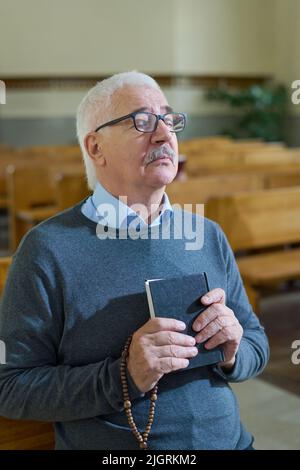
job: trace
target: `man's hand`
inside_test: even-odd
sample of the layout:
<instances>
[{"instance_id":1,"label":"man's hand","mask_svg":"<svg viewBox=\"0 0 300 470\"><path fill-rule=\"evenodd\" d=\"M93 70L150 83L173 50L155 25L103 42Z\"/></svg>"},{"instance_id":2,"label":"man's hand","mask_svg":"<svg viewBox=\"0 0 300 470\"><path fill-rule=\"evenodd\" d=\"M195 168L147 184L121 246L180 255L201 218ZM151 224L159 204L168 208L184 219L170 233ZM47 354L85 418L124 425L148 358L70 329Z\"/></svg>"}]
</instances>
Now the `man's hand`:
<instances>
[{"instance_id":1,"label":"man's hand","mask_svg":"<svg viewBox=\"0 0 300 470\"><path fill-rule=\"evenodd\" d=\"M189 364L188 358L194 357L198 354L198 350L195 346L195 339L188 335L179 332L187 328L183 322L173 319L159 317L150 320L134 333L130 347L127 365L128 371L136 386L144 393L152 389L163 375L177 370L186 368Z\"/></svg>"},{"instance_id":2,"label":"man's hand","mask_svg":"<svg viewBox=\"0 0 300 470\"><path fill-rule=\"evenodd\" d=\"M204 296L201 299L202 304L209 307L197 317L193 324L194 331L199 332L195 337L197 343L201 343L207 341L204 348L211 349L222 344L224 349L225 361L218 364L225 369L230 369L234 366L235 358L243 333L243 329L236 317L235 318L234 312L225 305L225 293L222 289L218 288L209 292Z\"/></svg>"}]
</instances>

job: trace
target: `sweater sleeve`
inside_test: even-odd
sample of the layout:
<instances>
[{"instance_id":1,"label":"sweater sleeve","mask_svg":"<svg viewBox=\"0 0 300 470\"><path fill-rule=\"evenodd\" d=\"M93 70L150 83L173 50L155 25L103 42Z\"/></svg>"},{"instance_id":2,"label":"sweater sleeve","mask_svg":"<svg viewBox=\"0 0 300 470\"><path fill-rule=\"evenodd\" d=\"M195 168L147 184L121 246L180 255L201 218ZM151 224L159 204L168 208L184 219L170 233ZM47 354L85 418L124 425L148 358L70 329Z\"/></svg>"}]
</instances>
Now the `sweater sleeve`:
<instances>
[{"instance_id":1,"label":"sweater sleeve","mask_svg":"<svg viewBox=\"0 0 300 470\"><path fill-rule=\"evenodd\" d=\"M123 403L120 376L120 358L108 357L99 362L77 366L61 365L58 360L59 347L63 333L64 317L62 294L58 284L57 269L45 247L41 247L31 241L29 236L29 240L25 238L14 258L8 277L0 310L0 339L5 343L6 357L5 363L0 364L0 415L14 419L28 419L48 421L65 421L88 418L123 410ZM132 400L143 396L128 374L129 393ZM45 270L46 261L48 265Z\"/></svg>"},{"instance_id":2,"label":"sweater sleeve","mask_svg":"<svg viewBox=\"0 0 300 470\"><path fill-rule=\"evenodd\" d=\"M268 361L269 357L269 344L264 329L250 305L234 255L225 235L219 226L218 231L219 241L226 270L227 283L226 296L226 304L234 313L244 330L243 334L236 357L236 361L234 367L228 372L218 366L214 367L216 373L229 382L240 382L256 376L261 373Z\"/></svg>"}]
</instances>

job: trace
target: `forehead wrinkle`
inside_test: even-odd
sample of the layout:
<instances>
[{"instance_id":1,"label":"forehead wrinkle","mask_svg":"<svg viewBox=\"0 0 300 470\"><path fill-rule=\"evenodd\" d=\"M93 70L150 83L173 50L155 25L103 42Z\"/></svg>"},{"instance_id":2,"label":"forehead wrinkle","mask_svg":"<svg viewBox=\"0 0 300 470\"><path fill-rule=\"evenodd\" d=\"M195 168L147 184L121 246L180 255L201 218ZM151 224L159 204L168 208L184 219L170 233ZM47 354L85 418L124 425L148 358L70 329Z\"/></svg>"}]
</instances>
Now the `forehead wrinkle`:
<instances>
[{"instance_id":1,"label":"forehead wrinkle","mask_svg":"<svg viewBox=\"0 0 300 470\"><path fill-rule=\"evenodd\" d=\"M131 111L131 113L139 112L152 112L152 108L150 107L144 106L146 107L141 107ZM160 107L161 112L170 113L168 112L173 112L173 108L171 106L167 105L164 105Z\"/></svg>"},{"instance_id":2,"label":"forehead wrinkle","mask_svg":"<svg viewBox=\"0 0 300 470\"><path fill-rule=\"evenodd\" d=\"M155 112L154 105L155 107L159 104L160 109L169 112L173 110L168 104L162 91L149 87L140 87L124 86L124 87L116 91L112 97L113 105L114 103L113 109L114 115L111 119L117 118L124 115L140 110L151 112ZM140 92L142 89L142 95Z\"/></svg>"}]
</instances>

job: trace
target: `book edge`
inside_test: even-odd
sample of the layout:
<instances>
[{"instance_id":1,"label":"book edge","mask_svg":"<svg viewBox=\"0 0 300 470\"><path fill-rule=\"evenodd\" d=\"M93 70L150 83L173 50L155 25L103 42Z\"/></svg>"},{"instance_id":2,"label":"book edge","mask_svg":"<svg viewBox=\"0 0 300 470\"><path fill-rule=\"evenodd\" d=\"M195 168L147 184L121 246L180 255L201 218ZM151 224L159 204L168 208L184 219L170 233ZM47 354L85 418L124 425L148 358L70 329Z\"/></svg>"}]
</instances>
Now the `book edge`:
<instances>
[{"instance_id":1,"label":"book edge","mask_svg":"<svg viewBox=\"0 0 300 470\"><path fill-rule=\"evenodd\" d=\"M155 314L153 302L150 286L149 282L147 279L145 282L145 286L147 297L149 309L150 315L151 318L155 318Z\"/></svg>"}]
</instances>

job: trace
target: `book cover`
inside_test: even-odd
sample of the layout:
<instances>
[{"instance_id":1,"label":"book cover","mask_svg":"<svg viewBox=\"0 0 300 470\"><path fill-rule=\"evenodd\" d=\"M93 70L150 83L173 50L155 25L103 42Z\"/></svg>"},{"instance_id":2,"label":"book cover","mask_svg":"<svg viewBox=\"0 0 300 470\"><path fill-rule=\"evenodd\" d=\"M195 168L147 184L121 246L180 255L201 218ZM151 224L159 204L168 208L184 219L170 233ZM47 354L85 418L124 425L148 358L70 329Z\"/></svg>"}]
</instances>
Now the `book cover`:
<instances>
[{"instance_id":1,"label":"book cover","mask_svg":"<svg viewBox=\"0 0 300 470\"><path fill-rule=\"evenodd\" d=\"M193 336L197 334L192 328L193 323L197 316L203 312L207 307L200 304L200 298L209 291L208 279L206 272L165 279L156 279L146 280L145 284L150 314L151 318L160 317L174 318L183 321L188 326L183 333ZM189 358L190 363L187 369L214 364L224 361L223 348L219 346L211 350L207 350L204 346L205 343L195 344L198 349L198 355L193 358Z\"/></svg>"}]
</instances>

